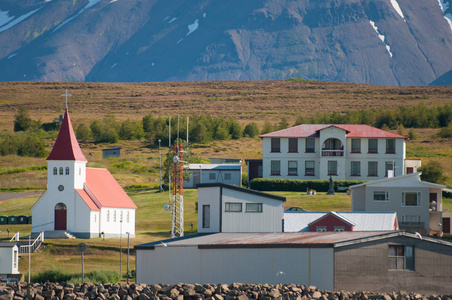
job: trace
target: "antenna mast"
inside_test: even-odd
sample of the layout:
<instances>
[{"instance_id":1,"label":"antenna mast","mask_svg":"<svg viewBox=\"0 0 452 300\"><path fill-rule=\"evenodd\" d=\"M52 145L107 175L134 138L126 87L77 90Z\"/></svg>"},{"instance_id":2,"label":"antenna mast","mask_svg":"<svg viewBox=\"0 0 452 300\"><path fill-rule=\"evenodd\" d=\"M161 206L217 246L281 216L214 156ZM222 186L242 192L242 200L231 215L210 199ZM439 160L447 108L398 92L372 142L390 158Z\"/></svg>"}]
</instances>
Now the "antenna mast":
<instances>
[{"instance_id":1,"label":"antenna mast","mask_svg":"<svg viewBox=\"0 0 452 300\"><path fill-rule=\"evenodd\" d=\"M183 195L183 153L186 151L183 151L182 144L179 138L179 116L178 118L178 129L177 138L174 144L173 169L173 182L172 191L171 208L172 222L171 237L184 237L184 218Z\"/></svg>"}]
</instances>

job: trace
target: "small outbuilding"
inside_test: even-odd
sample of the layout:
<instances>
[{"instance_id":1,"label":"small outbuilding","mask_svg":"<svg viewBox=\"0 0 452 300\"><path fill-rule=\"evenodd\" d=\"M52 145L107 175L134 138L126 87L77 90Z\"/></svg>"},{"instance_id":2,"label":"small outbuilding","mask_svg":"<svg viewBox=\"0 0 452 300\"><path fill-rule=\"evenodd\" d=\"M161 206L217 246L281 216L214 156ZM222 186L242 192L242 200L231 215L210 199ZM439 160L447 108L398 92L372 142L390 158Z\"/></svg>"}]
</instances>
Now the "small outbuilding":
<instances>
[{"instance_id":1,"label":"small outbuilding","mask_svg":"<svg viewBox=\"0 0 452 300\"><path fill-rule=\"evenodd\" d=\"M19 255L18 257L19 249L16 242L0 242L0 278L8 278L15 274L19 274Z\"/></svg>"},{"instance_id":2,"label":"small outbuilding","mask_svg":"<svg viewBox=\"0 0 452 300\"><path fill-rule=\"evenodd\" d=\"M214 183L221 183L238 186L241 186L242 178L242 164L201 164L189 164L185 171L190 177L183 182L184 188L196 188L199 184Z\"/></svg>"},{"instance_id":3,"label":"small outbuilding","mask_svg":"<svg viewBox=\"0 0 452 300\"><path fill-rule=\"evenodd\" d=\"M121 149L120 147L118 148L102 149L102 157L103 159L112 158L116 158L120 157L121 153Z\"/></svg>"}]
</instances>

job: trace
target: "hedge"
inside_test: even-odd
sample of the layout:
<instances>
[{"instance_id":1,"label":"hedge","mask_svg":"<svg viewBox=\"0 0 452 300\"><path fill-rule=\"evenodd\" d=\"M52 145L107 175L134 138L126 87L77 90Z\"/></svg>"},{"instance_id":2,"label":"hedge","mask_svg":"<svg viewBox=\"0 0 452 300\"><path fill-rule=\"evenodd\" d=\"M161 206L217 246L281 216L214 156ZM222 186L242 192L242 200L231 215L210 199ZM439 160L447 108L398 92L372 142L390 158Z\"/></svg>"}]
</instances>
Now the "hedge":
<instances>
[{"instance_id":1,"label":"hedge","mask_svg":"<svg viewBox=\"0 0 452 300\"><path fill-rule=\"evenodd\" d=\"M309 180L287 179L274 179L254 178L250 183L250 188L255 190L264 191L290 191L303 192L309 189L315 190L318 192L328 192L329 188L329 180ZM360 184L367 181L361 180L337 180L333 182L335 192L346 192L346 188L352 185ZM344 189L337 189L341 187Z\"/></svg>"}]
</instances>

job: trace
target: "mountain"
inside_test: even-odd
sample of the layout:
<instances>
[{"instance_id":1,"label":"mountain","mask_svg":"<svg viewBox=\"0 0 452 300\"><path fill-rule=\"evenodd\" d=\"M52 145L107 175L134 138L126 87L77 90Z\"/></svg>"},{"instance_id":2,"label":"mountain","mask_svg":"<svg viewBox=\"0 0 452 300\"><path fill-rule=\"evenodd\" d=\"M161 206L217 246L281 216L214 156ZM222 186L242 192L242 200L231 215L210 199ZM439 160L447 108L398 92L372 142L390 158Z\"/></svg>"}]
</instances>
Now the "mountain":
<instances>
[{"instance_id":1,"label":"mountain","mask_svg":"<svg viewBox=\"0 0 452 300\"><path fill-rule=\"evenodd\" d=\"M427 85L452 69L452 36L449 0L231 0L225 1L203 0L18 0L1 0L0 5L0 81L73 81L128 82L206 80L259 80L297 78L389 85Z\"/></svg>"}]
</instances>

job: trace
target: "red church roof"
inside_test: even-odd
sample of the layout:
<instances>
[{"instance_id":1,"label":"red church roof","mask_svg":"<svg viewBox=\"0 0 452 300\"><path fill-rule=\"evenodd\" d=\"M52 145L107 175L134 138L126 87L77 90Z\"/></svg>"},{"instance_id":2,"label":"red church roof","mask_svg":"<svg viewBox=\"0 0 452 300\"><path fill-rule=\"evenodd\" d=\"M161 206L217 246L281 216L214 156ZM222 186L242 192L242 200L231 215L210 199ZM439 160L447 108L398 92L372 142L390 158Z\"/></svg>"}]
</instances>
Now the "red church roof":
<instances>
[{"instance_id":1,"label":"red church roof","mask_svg":"<svg viewBox=\"0 0 452 300\"><path fill-rule=\"evenodd\" d=\"M86 168L86 177L85 188L86 192L98 207L106 207L129 208L135 209L138 208L113 177L107 169L101 168ZM89 207L91 203L87 203Z\"/></svg>"},{"instance_id":2,"label":"red church roof","mask_svg":"<svg viewBox=\"0 0 452 300\"><path fill-rule=\"evenodd\" d=\"M400 138L405 139L406 137L384 130L373 127L368 125L354 124L303 124L297 126L261 135L259 136L262 138L270 138L274 137L278 138L282 138L313 137L319 137L319 131L330 127L334 127L339 128L346 131L346 137L351 138Z\"/></svg>"},{"instance_id":3,"label":"red church roof","mask_svg":"<svg viewBox=\"0 0 452 300\"><path fill-rule=\"evenodd\" d=\"M82 152L76 138L68 113L68 109L66 109L59 133L53 148L47 160L56 160L87 161Z\"/></svg>"}]
</instances>

